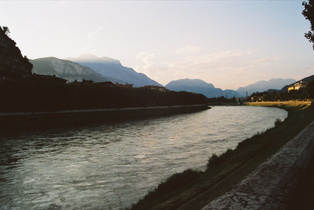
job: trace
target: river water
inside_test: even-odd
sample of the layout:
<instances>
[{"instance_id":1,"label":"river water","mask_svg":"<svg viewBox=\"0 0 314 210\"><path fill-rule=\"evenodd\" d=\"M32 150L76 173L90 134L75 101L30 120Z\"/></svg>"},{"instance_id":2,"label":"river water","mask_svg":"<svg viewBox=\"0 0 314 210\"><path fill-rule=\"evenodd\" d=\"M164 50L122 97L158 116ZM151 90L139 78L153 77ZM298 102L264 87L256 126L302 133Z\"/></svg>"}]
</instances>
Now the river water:
<instances>
[{"instance_id":1,"label":"river water","mask_svg":"<svg viewBox=\"0 0 314 210\"><path fill-rule=\"evenodd\" d=\"M107 124L67 130L47 131L43 133L32 134L1 138L0 157L0 209L121 209L131 205L164 180L171 175L189 168L203 170L209 157L213 154L220 154L228 149L234 149L239 142L245 139L274 126L276 119L284 120L287 116L287 111L275 108L238 106L234 107L227 107L219 106L208 110L195 113L129 122Z\"/></svg>"}]
</instances>

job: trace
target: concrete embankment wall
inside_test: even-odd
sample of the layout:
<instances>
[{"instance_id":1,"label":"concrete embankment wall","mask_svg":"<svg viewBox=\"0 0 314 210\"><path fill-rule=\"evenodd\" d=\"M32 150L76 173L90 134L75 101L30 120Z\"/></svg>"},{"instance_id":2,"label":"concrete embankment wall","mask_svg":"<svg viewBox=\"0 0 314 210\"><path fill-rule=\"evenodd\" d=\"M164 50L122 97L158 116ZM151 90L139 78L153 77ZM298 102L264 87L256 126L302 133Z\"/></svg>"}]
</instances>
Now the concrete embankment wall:
<instances>
[{"instance_id":1,"label":"concrete embankment wall","mask_svg":"<svg viewBox=\"0 0 314 210\"><path fill-rule=\"evenodd\" d=\"M195 112L208 109L208 105L192 105L190 106L181 106L147 107L112 109L81 110L58 111L52 112L40 112L18 113L0 113L0 132L11 132L23 130L35 130L44 128L61 127L82 125L111 122L132 120L156 117Z\"/></svg>"},{"instance_id":2,"label":"concrete embankment wall","mask_svg":"<svg viewBox=\"0 0 314 210\"><path fill-rule=\"evenodd\" d=\"M281 149L236 186L230 191L217 198L202 209L203 210L216 209L231 209L235 210L240 209L285 209L291 195L292 191L299 180L302 173L308 165L314 153L314 122L307 126L303 131L290 141Z\"/></svg>"}]
</instances>

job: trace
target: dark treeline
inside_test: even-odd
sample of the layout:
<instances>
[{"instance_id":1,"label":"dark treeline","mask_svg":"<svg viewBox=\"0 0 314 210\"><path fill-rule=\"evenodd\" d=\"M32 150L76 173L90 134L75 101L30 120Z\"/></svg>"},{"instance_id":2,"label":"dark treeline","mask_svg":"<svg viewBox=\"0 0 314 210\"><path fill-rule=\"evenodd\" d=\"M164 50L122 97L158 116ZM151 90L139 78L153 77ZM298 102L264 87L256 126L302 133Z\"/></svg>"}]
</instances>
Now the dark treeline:
<instances>
[{"instance_id":1,"label":"dark treeline","mask_svg":"<svg viewBox=\"0 0 314 210\"><path fill-rule=\"evenodd\" d=\"M231 104L229 105L236 104L242 104L242 103L241 99L235 97L231 98L226 98L222 96L221 97L209 98L207 100L209 105L218 105L223 104L221 105L227 104Z\"/></svg>"},{"instance_id":2,"label":"dark treeline","mask_svg":"<svg viewBox=\"0 0 314 210\"><path fill-rule=\"evenodd\" d=\"M2 81L0 84L0 112L18 112L47 111L70 110L91 109L114 108L136 107L159 106L187 105L202 104L206 104L206 97L200 94L184 92L162 91L146 88L105 87L93 85L81 85L59 84L51 84L35 83L24 81Z\"/></svg>"},{"instance_id":3,"label":"dark treeline","mask_svg":"<svg viewBox=\"0 0 314 210\"><path fill-rule=\"evenodd\" d=\"M271 91L259 93L253 93L251 96L251 100L254 101L278 101L297 100L301 100L314 99L314 80L313 80L308 83L307 87L299 89L300 90L292 90L288 92L282 91Z\"/></svg>"}]
</instances>

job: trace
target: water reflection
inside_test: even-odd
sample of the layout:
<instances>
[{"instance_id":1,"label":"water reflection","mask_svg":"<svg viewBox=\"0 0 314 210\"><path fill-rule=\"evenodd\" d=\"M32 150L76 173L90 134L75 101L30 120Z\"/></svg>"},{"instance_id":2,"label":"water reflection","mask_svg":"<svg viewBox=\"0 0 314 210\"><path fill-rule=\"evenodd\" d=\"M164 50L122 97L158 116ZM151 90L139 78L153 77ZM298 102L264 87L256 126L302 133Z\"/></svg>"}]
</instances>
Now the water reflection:
<instances>
[{"instance_id":1,"label":"water reflection","mask_svg":"<svg viewBox=\"0 0 314 210\"><path fill-rule=\"evenodd\" d=\"M0 152L0 180L1 184L0 195L0 204L3 208L42 209L53 208L74 209L118 209L130 205L144 195L164 179L173 174L192 167L202 169L206 164L208 157L214 153L219 154L227 149L236 147L237 143L244 139L273 126L276 119L284 119L288 114L284 111L279 109L258 107L214 107L213 109L196 113L168 117L151 120L147 120L66 130L61 130L57 132L6 138L2 138Z\"/></svg>"}]
</instances>

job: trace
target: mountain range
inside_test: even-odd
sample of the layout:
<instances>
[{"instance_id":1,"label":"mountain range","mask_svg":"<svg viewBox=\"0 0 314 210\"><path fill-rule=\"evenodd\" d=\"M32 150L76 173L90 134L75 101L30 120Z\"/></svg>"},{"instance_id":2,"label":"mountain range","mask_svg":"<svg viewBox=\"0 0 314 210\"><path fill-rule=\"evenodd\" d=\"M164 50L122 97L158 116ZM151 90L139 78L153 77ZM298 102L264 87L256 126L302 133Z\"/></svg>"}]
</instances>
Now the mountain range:
<instances>
[{"instance_id":1,"label":"mountain range","mask_svg":"<svg viewBox=\"0 0 314 210\"><path fill-rule=\"evenodd\" d=\"M276 78L266 81L259 81L257 82L244 87L241 87L236 90L239 94L243 96L250 95L255 92L264 92L270 89L281 90L284 86L289 85L296 82L296 80L292 79L286 79Z\"/></svg>"},{"instance_id":2,"label":"mountain range","mask_svg":"<svg viewBox=\"0 0 314 210\"><path fill-rule=\"evenodd\" d=\"M151 85L163 86L151 79L144 74L136 72L134 69L123 66L118 60L106 57L98 57L94 55L88 54L78 57L65 60L52 57L40 58L29 61L25 56L23 57L15 42L6 34L7 29L0 27L0 74L1 80L13 80L28 79L33 77L32 73L43 75L53 75L67 80L71 82L73 81L92 80L96 82L105 82L107 81L132 84L136 87ZM231 90L223 90L219 88L215 88L213 84L204 81L199 79L183 79L172 81L166 85L166 89L177 91L186 91L200 93L210 98L223 96L227 98L249 95L255 92L263 92L271 89L287 91L289 87L297 82L293 79L282 79L278 78L267 81L260 81L245 87L241 87L237 91ZM313 75L298 81L307 82L314 79Z\"/></svg>"},{"instance_id":3,"label":"mountain range","mask_svg":"<svg viewBox=\"0 0 314 210\"><path fill-rule=\"evenodd\" d=\"M92 80L96 82L101 82L110 81L114 83L126 84L132 84L136 87L140 87L150 85L163 86L144 74L136 72L134 69L124 66L117 60L106 57L99 57L88 54L74 58L69 58L65 60L52 57L40 58L29 61L33 64L33 73L45 75L54 75L72 82L73 81ZM292 79L282 79L278 78L276 79L272 79L268 81L260 81L245 87L241 87L235 91L236 90L224 90L217 88L212 84L199 79L181 79L169 82L165 87L170 90L177 91L184 91L200 93L209 98L225 96L227 98L247 96L246 94L250 95L255 92L263 92L271 89L282 90L287 85L295 84L296 80Z\"/></svg>"},{"instance_id":4,"label":"mountain range","mask_svg":"<svg viewBox=\"0 0 314 210\"><path fill-rule=\"evenodd\" d=\"M232 90L223 90L219 88L215 88L214 85L210 83L206 83L205 81L198 79L179 79L181 80L172 81L165 86L167 89L175 91L186 91L191 92L200 93L204 95L209 98L218 97L219 97L223 96L227 98L237 97L241 97L238 93Z\"/></svg>"},{"instance_id":5,"label":"mountain range","mask_svg":"<svg viewBox=\"0 0 314 210\"><path fill-rule=\"evenodd\" d=\"M123 66L119 61L111 58L105 57L98 57L90 54L86 54L79 57L73 58L69 58L69 60L73 61L83 66L87 67L104 76L109 80L115 82L132 84L136 87L146 86L147 85L151 85L162 86L162 85L146 76L145 74L136 72L134 69L127 67Z\"/></svg>"},{"instance_id":6,"label":"mountain range","mask_svg":"<svg viewBox=\"0 0 314 210\"><path fill-rule=\"evenodd\" d=\"M53 57L45 57L47 58L43 58L35 59L30 61L33 65L33 70L32 68L33 73L44 75L54 75L61 78L68 80L70 82L77 80L77 81L88 80L92 80L96 82L103 82L108 81L108 79L100 74L87 67L82 66L77 63L68 60L64 60Z\"/></svg>"},{"instance_id":7,"label":"mountain range","mask_svg":"<svg viewBox=\"0 0 314 210\"><path fill-rule=\"evenodd\" d=\"M102 58L91 55L84 55L77 58L71 58L66 60L53 57L40 58L29 61L33 64L33 73L44 75L54 75L61 78L68 80L70 82L77 80L77 81L88 80L92 80L96 82L101 82L110 81L114 83L126 84L133 84L135 88L148 85L153 85L162 86L162 85L146 76L147 75L141 73L137 73L134 69L122 66L120 62L111 58L103 57Z\"/></svg>"}]
</instances>

